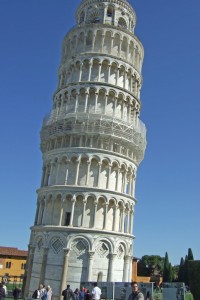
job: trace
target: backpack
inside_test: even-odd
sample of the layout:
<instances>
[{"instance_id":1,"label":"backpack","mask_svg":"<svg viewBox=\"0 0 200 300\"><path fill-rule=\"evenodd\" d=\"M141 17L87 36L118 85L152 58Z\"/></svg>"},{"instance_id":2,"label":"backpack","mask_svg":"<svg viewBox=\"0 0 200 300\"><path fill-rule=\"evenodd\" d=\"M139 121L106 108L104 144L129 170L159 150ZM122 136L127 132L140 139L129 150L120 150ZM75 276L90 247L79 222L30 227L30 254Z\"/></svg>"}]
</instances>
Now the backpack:
<instances>
[{"instance_id":1,"label":"backpack","mask_svg":"<svg viewBox=\"0 0 200 300\"><path fill-rule=\"evenodd\" d=\"M37 299L37 293L38 295L37 290L35 290L32 296L33 299Z\"/></svg>"}]
</instances>

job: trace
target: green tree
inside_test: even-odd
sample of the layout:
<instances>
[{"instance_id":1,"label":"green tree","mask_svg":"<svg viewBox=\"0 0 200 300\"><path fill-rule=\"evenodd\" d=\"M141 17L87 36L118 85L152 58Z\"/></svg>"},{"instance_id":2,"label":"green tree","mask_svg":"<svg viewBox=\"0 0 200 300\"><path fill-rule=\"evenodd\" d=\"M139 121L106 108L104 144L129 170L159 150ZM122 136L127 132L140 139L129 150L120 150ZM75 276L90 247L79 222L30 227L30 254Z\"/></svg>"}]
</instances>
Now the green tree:
<instances>
[{"instance_id":1,"label":"green tree","mask_svg":"<svg viewBox=\"0 0 200 300\"><path fill-rule=\"evenodd\" d=\"M174 274L173 269L171 263L169 263L169 273L168 282L173 282L174 280Z\"/></svg>"},{"instance_id":2,"label":"green tree","mask_svg":"<svg viewBox=\"0 0 200 300\"><path fill-rule=\"evenodd\" d=\"M183 256L180 261L180 263L178 273L178 282L184 282L185 278L184 277L184 261Z\"/></svg>"},{"instance_id":3,"label":"green tree","mask_svg":"<svg viewBox=\"0 0 200 300\"><path fill-rule=\"evenodd\" d=\"M158 255L144 255L138 263L138 275L141 276L150 276L154 274L155 274L155 272L162 274L163 267L164 263L164 258Z\"/></svg>"},{"instance_id":4,"label":"green tree","mask_svg":"<svg viewBox=\"0 0 200 300\"><path fill-rule=\"evenodd\" d=\"M190 285L189 275L188 266L189 261L194 261L193 253L192 252L191 248L189 248L188 251L188 255L186 255L186 257L184 267L184 281L186 285Z\"/></svg>"},{"instance_id":5,"label":"green tree","mask_svg":"<svg viewBox=\"0 0 200 300\"><path fill-rule=\"evenodd\" d=\"M164 262L163 273L163 282L169 282L170 277L169 272L169 267L170 269L169 265L169 261L168 254L166 251Z\"/></svg>"},{"instance_id":6,"label":"green tree","mask_svg":"<svg viewBox=\"0 0 200 300\"><path fill-rule=\"evenodd\" d=\"M194 260L193 253L190 247L188 250L188 260Z\"/></svg>"},{"instance_id":7,"label":"green tree","mask_svg":"<svg viewBox=\"0 0 200 300\"><path fill-rule=\"evenodd\" d=\"M188 257L186 254L184 265L184 273L183 271L184 275L184 279L185 285L189 285L188 270Z\"/></svg>"}]
</instances>

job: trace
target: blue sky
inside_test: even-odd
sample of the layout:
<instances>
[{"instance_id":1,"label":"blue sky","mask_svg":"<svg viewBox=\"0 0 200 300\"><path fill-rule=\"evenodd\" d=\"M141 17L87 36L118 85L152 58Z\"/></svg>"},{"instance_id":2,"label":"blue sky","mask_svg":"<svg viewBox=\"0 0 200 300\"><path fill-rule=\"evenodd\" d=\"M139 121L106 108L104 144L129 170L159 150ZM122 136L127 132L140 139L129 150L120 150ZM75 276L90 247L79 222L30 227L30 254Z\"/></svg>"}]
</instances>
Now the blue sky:
<instances>
[{"instance_id":1,"label":"blue sky","mask_svg":"<svg viewBox=\"0 0 200 300\"><path fill-rule=\"evenodd\" d=\"M199 124L200 102L199 94L200 80L199 72L200 68L200 0L130 0L137 14L136 34L144 44L145 56L143 68L143 86L141 94L142 107L141 118L147 127L147 138L148 142L145 158L138 171L136 186L136 196L138 200L134 222L134 232L136 236L133 254L138 257L147 254L164 256L167 250L171 264L178 264L181 257L186 255L189 247L193 250L194 257L200 260L199 218L200 210L200 151ZM42 165L42 159L39 147L40 141L39 135L43 117L51 110L52 96L57 86L57 72L60 61L62 38L75 23L75 10L80 2L80 0L0 0L0 91L1 113L0 121L1 131L1 165L0 169L1 197L1 211L0 226L2 230L1 239L1 246L10 246L26 249L29 241L30 227L33 223L37 199L36 190L40 185Z\"/></svg>"}]
</instances>

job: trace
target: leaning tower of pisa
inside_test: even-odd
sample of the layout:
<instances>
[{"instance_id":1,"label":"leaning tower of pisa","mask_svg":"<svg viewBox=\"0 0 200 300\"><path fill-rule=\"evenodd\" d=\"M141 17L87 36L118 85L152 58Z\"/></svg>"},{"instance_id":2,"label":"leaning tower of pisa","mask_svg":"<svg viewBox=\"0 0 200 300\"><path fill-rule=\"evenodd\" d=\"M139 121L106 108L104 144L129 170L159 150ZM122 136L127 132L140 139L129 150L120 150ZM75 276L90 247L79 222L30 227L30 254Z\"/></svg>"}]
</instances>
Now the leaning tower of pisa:
<instances>
[{"instance_id":1,"label":"leaning tower of pisa","mask_svg":"<svg viewBox=\"0 0 200 300\"><path fill-rule=\"evenodd\" d=\"M68 282L72 288L79 287L81 281L105 281L112 282L131 281L132 273L133 237L133 226L134 208L136 203L135 194L135 184L137 169L144 156L146 141L146 132L144 124L140 121L139 116L141 106L140 97L140 92L142 81L141 71L143 59L143 46L134 33L136 18L135 12L127 0L82 0L78 8L76 14L77 25L68 32L63 41L61 62L58 73L58 85L53 96L52 110L48 116L44 119L41 131L41 149L43 157L43 171L41 185L37 192L38 196L35 222L31 230L27 268L25 296L31 295L40 282L52 285L55 299L59 298L61 290L65 288Z\"/></svg>"}]
</instances>

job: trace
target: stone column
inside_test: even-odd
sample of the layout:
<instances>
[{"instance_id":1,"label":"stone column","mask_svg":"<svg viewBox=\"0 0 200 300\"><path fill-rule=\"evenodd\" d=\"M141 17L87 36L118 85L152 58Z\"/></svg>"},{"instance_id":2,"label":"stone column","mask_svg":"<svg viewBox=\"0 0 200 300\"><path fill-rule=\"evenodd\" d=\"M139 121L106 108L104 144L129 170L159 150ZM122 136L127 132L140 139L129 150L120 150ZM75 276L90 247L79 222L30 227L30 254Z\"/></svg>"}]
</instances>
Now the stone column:
<instances>
[{"instance_id":1,"label":"stone column","mask_svg":"<svg viewBox=\"0 0 200 300\"><path fill-rule=\"evenodd\" d=\"M86 47L86 40L87 36L85 34L84 36L83 49L83 53L85 51Z\"/></svg>"},{"instance_id":2,"label":"stone column","mask_svg":"<svg viewBox=\"0 0 200 300\"><path fill-rule=\"evenodd\" d=\"M98 164L98 173L97 177L98 175L97 182L97 186L99 189L100 185L100 179L101 167L102 163L100 161ZM103 148L103 147L102 146L102 148Z\"/></svg>"},{"instance_id":3,"label":"stone column","mask_svg":"<svg viewBox=\"0 0 200 300\"><path fill-rule=\"evenodd\" d=\"M108 98L108 94L106 94L105 97L105 101L104 114L106 114L106 110Z\"/></svg>"},{"instance_id":4,"label":"stone column","mask_svg":"<svg viewBox=\"0 0 200 300\"><path fill-rule=\"evenodd\" d=\"M39 282L42 283L46 282L45 281L45 277L46 269L47 262L48 252L49 248L45 247L43 249L43 256L41 268L40 274L40 278Z\"/></svg>"},{"instance_id":5,"label":"stone column","mask_svg":"<svg viewBox=\"0 0 200 300\"><path fill-rule=\"evenodd\" d=\"M63 212L63 200L61 203L60 215L59 220L59 226L63 225L62 224Z\"/></svg>"},{"instance_id":6,"label":"stone column","mask_svg":"<svg viewBox=\"0 0 200 300\"><path fill-rule=\"evenodd\" d=\"M124 194L125 193L126 193L127 177L127 170L124 170L124 176L123 189L122 188Z\"/></svg>"},{"instance_id":7,"label":"stone column","mask_svg":"<svg viewBox=\"0 0 200 300\"><path fill-rule=\"evenodd\" d=\"M133 224L134 212L132 209L130 212L130 220L129 229L129 233L132 234L133 228Z\"/></svg>"},{"instance_id":8,"label":"stone column","mask_svg":"<svg viewBox=\"0 0 200 300\"><path fill-rule=\"evenodd\" d=\"M107 6L104 7L103 18L103 24L105 24L105 20L106 16Z\"/></svg>"},{"instance_id":9,"label":"stone column","mask_svg":"<svg viewBox=\"0 0 200 300\"><path fill-rule=\"evenodd\" d=\"M63 300L62 291L66 288L67 280L68 262L70 251L70 249L66 248L68 249L64 249L64 260L62 273L62 277L60 289L60 300Z\"/></svg>"},{"instance_id":10,"label":"stone column","mask_svg":"<svg viewBox=\"0 0 200 300\"><path fill-rule=\"evenodd\" d=\"M110 179L111 169L112 165L110 163L108 166L108 174L106 186L106 189L109 189L109 185Z\"/></svg>"},{"instance_id":11,"label":"stone column","mask_svg":"<svg viewBox=\"0 0 200 300\"><path fill-rule=\"evenodd\" d=\"M44 182L46 170L46 168L47 167L43 166L42 171L42 176L41 183L41 187L45 186L44 185Z\"/></svg>"},{"instance_id":12,"label":"stone column","mask_svg":"<svg viewBox=\"0 0 200 300\"><path fill-rule=\"evenodd\" d=\"M105 39L105 35L103 33L102 35L102 41L100 49L100 52L104 51L103 50L104 43Z\"/></svg>"},{"instance_id":13,"label":"stone column","mask_svg":"<svg viewBox=\"0 0 200 300\"><path fill-rule=\"evenodd\" d=\"M121 39L120 38L120 42L118 55L120 58L121 54L121 49L123 40Z\"/></svg>"},{"instance_id":14,"label":"stone column","mask_svg":"<svg viewBox=\"0 0 200 300\"><path fill-rule=\"evenodd\" d=\"M124 101L122 101L122 105L121 108L122 108L121 113L121 117L123 120L124 116L124 104L125 106Z\"/></svg>"},{"instance_id":15,"label":"stone column","mask_svg":"<svg viewBox=\"0 0 200 300\"><path fill-rule=\"evenodd\" d=\"M38 223L39 209L39 201L37 201L37 208L34 222L34 225L37 225Z\"/></svg>"},{"instance_id":16,"label":"stone column","mask_svg":"<svg viewBox=\"0 0 200 300\"><path fill-rule=\"evenodd\" d=\"M71 214L70 219L70 226L73 226L74 212L74 208L76 200L75 198L72 198L71 202L72 202Z\"/></svg>"},{"instance_id":17,"label":"stone column","mask_svg":"<svg viewBox=\"0 0 200 300\"><path fill-rule=\"evenodd\" d=\"M130 217L130 212L128 209L127 218L127 222L126 226L127 224L126 229L126 233L129 233L129 229Z\"/></svg>"},{"instance_id":18,"label":"stone column","mask_svg":"<svg viewBox=\"0 0 200 300\"><path fill-rule=\"evenodd\" d=\"M76 162L77 164L76 172L75 179L75 183L73 184L77 185L78 181L79 171L80 164L80 160L78 158Z\"/></svg>"},{"instance_id":19,"label":"stone column","mask_svg":"<svg viewBox=\"0 0 200 300\"><path fill-rule=\"evenodd\" d=\"M92 80L91 79L91 72L92 66L92 62L89 62L89 70L88 81Z\"/></svg>"},{"instance_id":20,"label":"stone column","mask_svg":"<svg viewBox=\"0 0 200 300\"><path fill-rule=\"evenodd\" d=\"M90 167L91 163L88 159L87 163L87 167L86 180L86 186L88 186L89 177Z\"/></svg>"},{"instance_id":21,"label":"stone column","mask_svg":"<svg viewBox=\"0 0 200 300\"><path fill-rule=\"evenodd\" d=\"M111 64L108 64L108 84L109 82L111 69ZM112 48L111 47L111 49L112 49Z\"/></svg>"},{"instance_id":22,"label":"stone column","mask_svg":"<svg viewBox=\"0 0 200 300\"><path fill-rule=\"evenodd\" d=\"M59 179L60 171L60 169L62 161L60 160L58 160L57 165L57 169L56 174L57 172L56 176L56 180L55 180L57 185L60 183L61 184L61 182L60 182L59 181L60 177Z\"/></svg>"},{"instance_id":23,"label":"stone column","mask_svg":"<svg viewBox=\"0 0 200 300\"><path fill-rule=\"evenodd\" d=\"M66 163L66 170L65 181L65 185L67 185L68 177L68 170L69 168L70 160L67 160Z\"/></svg>"},{"instance_id":24,"label":"stone column","mask_svg":"<svg viewBox=\"0 0 200 300\"><path fill-rule=\"evenodd\" d=\"M96 37L95 33L94 35L93 33L93 37L91 50L93 53L94 49L94 45Z\"/></svg>"},{"instance_id":25,"label":"stone column","mask_svg":"<svg viewBox=\"0 0 200 300\"><path fill-rule=\"evenodd\" d=\"M87 202L88 201L84 199L83 202L83 213L82 218L81 227L84 227L85 213L86 206Z\"/></svg>"},{"instance_id":26,"label":"stone column","mask_svg":"<svg viewBox=\"0 0 200 300\"><path fill-rule=\"evenodd\" d=\"M48 164L45 169L45 173L44 182L44 186L48 186L49 170Z\"/></svg>"},{"instance_id":27,"label":"stone column","mask_svg":"<svg viewBox=\"0 0 200 300\"><path fill-rule=\"evenodd\" d=\"M128 89L127 82L127 73L125 69L124 74L124 86L122 86L126 89Z\"/></svg>"},{"instance_id":28,"label":"stone column","mask_svg":"<svg viewBox=\"0 0 200 300\"><path fill-rule=\"evenodd\" d=\"M108 277L107 281L109 282L113 282L114 280L113 276L114 272L114 261L117 254L110 254L109 257L109 264L108 273Z\"/></svg>"},{"instance_id":29,"label":"stone column","mask_svg":"<svg viewBox=\"0 0 200 300\"><path fill-rule=\"evenodd\" d=\"M131 282L132 280L132 256L129 256L129 271L128 278L128 282Z\"/></svg>"},{"instance_id":30,"label":"stone column","mask_svg":"<svg viewBox=\"0 0 200 300\"><path fill-rule=\"evenodd\" d=\"M99 63L98 66L99 64L98 75L98 83L100 81L101 71L101 65L103 64Z\"/></svg>"},{"instance_id":31,"label":"stone column","mask_svg":"<svg viewBox=\"0 0 200 300\"><path fill-rule=\"evenodd\" d=\"M119 173L120 171L118 166L117 168L116 181L115 191L118 191L119 179Z\"/></svg>"},{"instance_id":32,"label":"stone column","mask_svg":"<svg viewBox=\"0 0 200 300\"><path fill-rule=\"evenodd\" d=\"M92 281L92 274L93 260L95 252L93 252L89 251L88 254L88 276L87 280L88 282Z\"/></svg>"},{"instance_id":33,"label":"stone column","mask_svg":"<svg viewBox=\"0 0 200 300\"><path fill-rule=\"evenodd\" d=\"M127 109L127 119L128 123L130 123L131 115L131 106L130 102L128 102Z\"/></svg>"},{"instance_id":34,"label":"stone column","mask_svg":"<svg viewBox=\"0 0 200 300\"><path fill-rule=\"evenodd\" d=\"M78 103L79 97L79 96L78 92L76 92L75 105L75 110L73 111L77 112Z\"/></svg>"},{"instance_id":35,"label":"stone column","mask_svg":"<svg viewBox=\"0 0 200 300\"><path fill-rule=\"evenodd\" d=\"M96 222L96 214L98 202L96 200L94 203L94 213L93 226L91 227L95 228Z\"/></svg>"},{"instance_id":36,"label":"stone column","mask_svg":"<svg viewBox=\"0 0 200 300\"><path fill-rule=\"evenodd\" d=\"M81 82L82 72L82 67L83 65L84 64L80 63L80 67L79 76L79 82Z\"/></svg>"},{"instance_id":37,"label":"stone column","mask_svg":"<svg viewBox=\"0 0 200 300\"><path fill-rule=\"evenodd\" d=\"M116 80L116 85L118 85L119 81L120 70L119 66L117 69Z\"/></svg>"},{"instance_id":38,"label":"stone column","mask_svg":"<svg viewBox=\"0 0 200 300\"><path fill-rule=\"evenodd\" d=\"M44 201L43 212L41 223L43 225L45 225L46 215L46 208L47 204L47 200L45 197Z\"/></svg>"},{"instance_id":39,"label":"stone column","mask_svg":"<svg viewBox=\"0 0 200 300\"><path fill-rule=\"evenodd\" d=\"M97 105L98 97L98 93L95 93L95 114L97 110Z\"/></svg>"},{"instance_id":40,"label":"stone column","mask_svg":"<svg viewBox=\"0 0 200 300\"><path fill-rule=\"evenodd\" d=\"M27 261L25 274L26 278L26 283L24 293L24 297L29 297L28 293L29 291L30 282L32 273L32 270L34 258L35 246L31 245L29 245L28 248L28 259Z\"/></svg>"},{"instance_id":41,"label":"stone column","mask_svg":"<svg viewBox=\"0 0 200 300\"><path fill-rule=\"evenodd\" d=\"M103 228L105 230L107 226L107 221L108 207L108 203L105 203L104 213L104 217Z\"/></svg>"},{"instance_id":42,"label":"stone column","mask_svg":"<svg viewBox=\"0 0 200 300\"><path fill-rule=\"evenodd\" d=\"M128 282L129 278L129 261L130 259L128 255L124 256L124 262L123 277L123 282Z\"/></svg>"},{"instance_id":43,"label":"stone column","mask_svg":"<svg viewBox=\"0 0 200 300\"><path fill-rule=\"evenodd\" d=\"M114 100L114 106L113 113L113 117L115 117L116 111L117 101L117 97L115 97Z\"/></svg>"},{"instance_id":44,"label":"stone column","mask_svg":"<svg viewBox=\"0 0 200 300\"><path fill-rule=\"evenodd\" d=\"M114 219L114 231L119 231L117 229L119 228L119 225L117 221L117 215L118 205L115 206ZM118 225L118 228L117 227Z\"/></svg>"},{"instance_id":45,"label":"stone column","mask_svg":"<svg viewBox=\"0 0 200 300\"><path fill-rule=\"evenodd\" d=\"M86 95L85 102L84 112L88 111L87 110L88 100L89 93L87 92L84 94Z\"/></svg>"},{"instance_id":46,"label":"stone column","mask_svg":"<svg viewBox=\"0 0 200 300\"><path fill-rule=\"evenodd\" d=\"M124 232L124 212L125 214L124 209L125 211L124 206L121 210L121 226L120 231L123 232Z\"/></svg>"},{"instance_id":47,"label":"stone column","mask_svg":"<svg viewBox=\"0 0 200 300\"><path fill-rule=\"evenodd\" d=\"M132 82L133 78L132 73L130 73L130 92L132 92Z\"/></svg>"}]
</instances>

